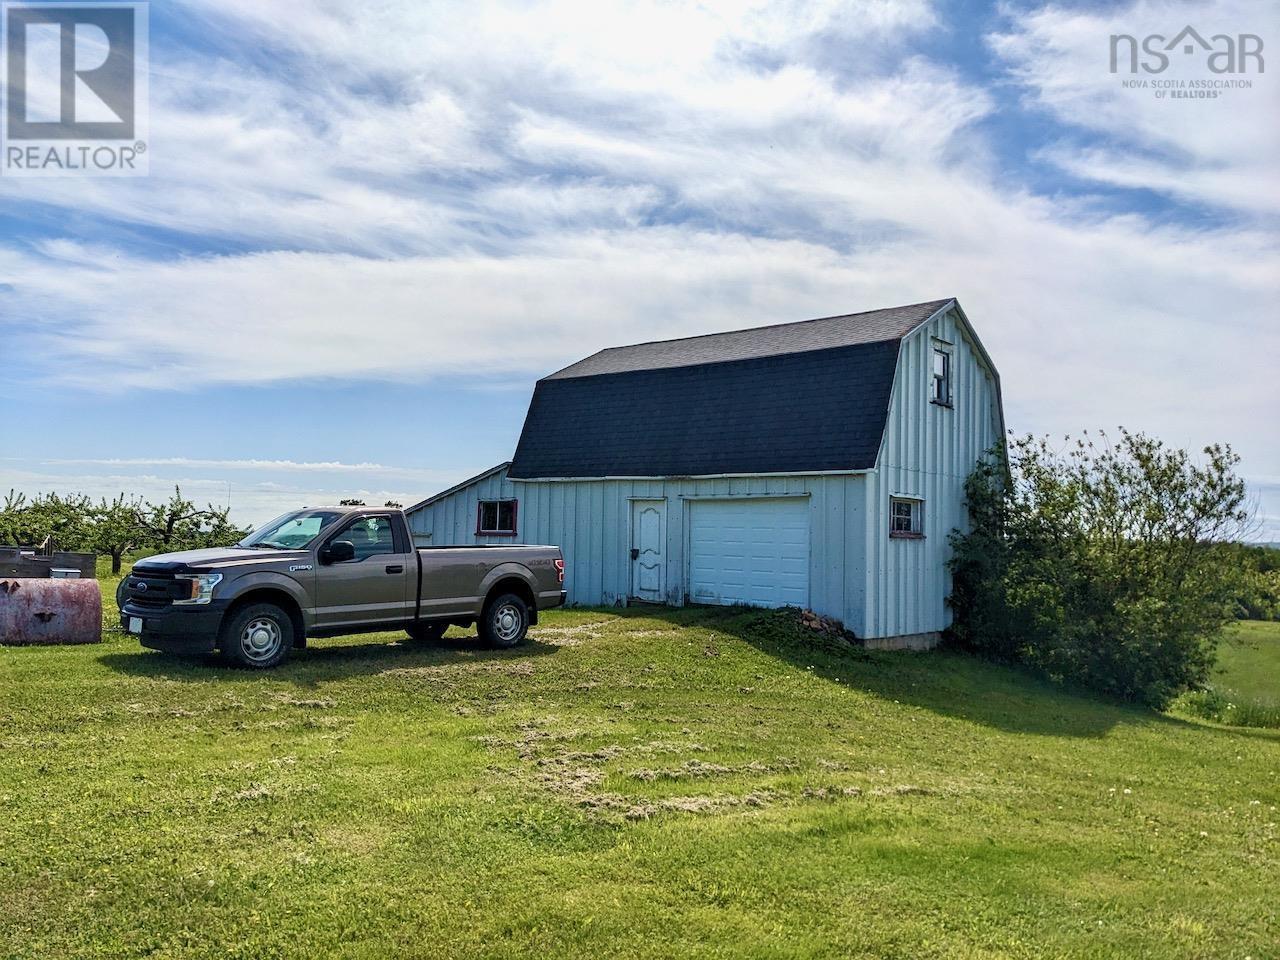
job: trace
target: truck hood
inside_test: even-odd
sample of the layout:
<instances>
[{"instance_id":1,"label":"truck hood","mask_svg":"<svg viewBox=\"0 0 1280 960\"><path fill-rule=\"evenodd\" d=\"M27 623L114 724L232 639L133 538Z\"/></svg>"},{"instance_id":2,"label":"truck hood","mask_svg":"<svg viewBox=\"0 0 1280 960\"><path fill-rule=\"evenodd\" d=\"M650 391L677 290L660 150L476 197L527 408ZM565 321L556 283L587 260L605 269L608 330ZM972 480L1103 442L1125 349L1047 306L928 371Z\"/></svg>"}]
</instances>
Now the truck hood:
<instances>
[{"instance_id":1,"label":"truck hood","mask_svg":"<svg viewBox=\"0 0 1280 960\"><path fill-rule=\"evenodd\" d=\"M157 555L140 560L133 567L134 571L142 573L148 570L172 572L194 569L218 569L265 562L282 562L297 563L299 558L307 556L307 550L282 550L266 548L245 548L223 547L175 552Z\"/></svg>"}]
</instances>

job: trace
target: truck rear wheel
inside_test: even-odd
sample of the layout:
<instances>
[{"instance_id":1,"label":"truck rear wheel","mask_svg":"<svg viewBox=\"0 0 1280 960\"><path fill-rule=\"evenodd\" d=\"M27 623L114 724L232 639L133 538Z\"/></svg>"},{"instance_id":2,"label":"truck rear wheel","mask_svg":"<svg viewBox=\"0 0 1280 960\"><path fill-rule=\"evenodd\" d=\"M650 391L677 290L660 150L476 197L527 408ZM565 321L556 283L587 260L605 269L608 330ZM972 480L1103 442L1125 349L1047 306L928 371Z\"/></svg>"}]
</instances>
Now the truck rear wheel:
<instances>
[{"instance_id":1,"label":"truck rear wheel","mask_svg":"<svg viewBox=\"0 0 1280 960\"><path fill-rule=\"evenodd\" d=\"M478 623L478 632L481 639L487 646L494 648L508 648L516 646L525 639L530 620L528 604L516 594L504 594L493 598L487 603Z\"/></svg>"},{"instance_id":2,"label":"truck rear wheel","mask_svg":"<svg viewBox=\"0 0 1280 960\"><path fill-rule=\"evenodd\" d=\"M449 625L448 623L434 622L423 622L409 625L405 630L411 639L417 642L437 642L442 639Z\"/></svg>"},{"instance_id":3,"label":"truck rear wheel","mask_svg":"<svg viewBox=\"0 0 1280 960\"><path fill-rule=\"evenodd\" d=\"M238 666L251 669L266 669L276 666L286 658L293 647L294 637L293 623L285 611L272 603L254 603L233 611L224 621L220 632L219 647L225 657Z\"/></svg>"}]
</instances>

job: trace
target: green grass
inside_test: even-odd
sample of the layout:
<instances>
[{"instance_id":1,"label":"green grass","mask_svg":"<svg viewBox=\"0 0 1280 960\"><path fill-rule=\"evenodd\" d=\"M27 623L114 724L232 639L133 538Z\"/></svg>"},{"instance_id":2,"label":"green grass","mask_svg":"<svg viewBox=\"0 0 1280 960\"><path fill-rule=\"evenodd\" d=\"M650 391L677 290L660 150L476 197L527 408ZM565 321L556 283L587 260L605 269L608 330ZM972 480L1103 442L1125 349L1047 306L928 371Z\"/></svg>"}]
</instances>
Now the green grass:
<instances>
[{"instance_id":1,"label":"green grass","mask_svg":"<svg viewBox=\"0 0 1280 960\"><path fill-rule=\"evenodd\" d=\"M1175 705L1174 711L1237 726L1280 728L1280 622L1244 621L1231 625L1218 652L1218 660L1207 689L1183 695Z\"/></svg>"},{"instance_id":2,"label":"green grass","mask_svg":"<svg viewBox=\"0 0 1280 960\"><path fill-rule=\"evenodd\" d=\"M957 654L878 654L819 647L783 616L732 610L552 611L525 647L495 654L458 635L438 647L416 647L388 634L319 642L278 671L255 675L148 653L117 632L95 647L0 648L0 957L322 957L1276 957L1280 936L1277 905L1280 732L1235 729L1099 703Z\"/></svg>"},{"instance_id":3,"label":"green grass","mask_svg":"<svg viewBox=\"0 0 1280 960\"><path fill-rule=\"evenodd\" d=\"M1214 671L1214 682L1228 688L1243 697L1275 700L1280 692L1280 622L1247 621L1235 623L1229 630L1226 641L1219 649L1218 664Z\"/></svg>"}]
</instances>

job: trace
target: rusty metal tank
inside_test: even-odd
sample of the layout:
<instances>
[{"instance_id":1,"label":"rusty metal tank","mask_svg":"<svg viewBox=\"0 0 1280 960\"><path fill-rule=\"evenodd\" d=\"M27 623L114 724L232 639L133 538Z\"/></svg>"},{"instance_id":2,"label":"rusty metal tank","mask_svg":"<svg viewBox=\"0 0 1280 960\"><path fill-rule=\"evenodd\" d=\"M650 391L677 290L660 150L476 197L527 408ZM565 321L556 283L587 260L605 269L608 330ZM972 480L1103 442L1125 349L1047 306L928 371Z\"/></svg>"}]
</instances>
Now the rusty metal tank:
<instances>
[{"instance_id":1,"label":"rusty metal tank","mask_svg":"<svg viewBox=\"0 0 1280 960\"><path fill-rule=\"evenodd\" d=\"M102 600L98 582L94 579L29 577L0 579L0 645L39 645L96 643L101 641L102 621Z\"/></svg>"}]
</instances>

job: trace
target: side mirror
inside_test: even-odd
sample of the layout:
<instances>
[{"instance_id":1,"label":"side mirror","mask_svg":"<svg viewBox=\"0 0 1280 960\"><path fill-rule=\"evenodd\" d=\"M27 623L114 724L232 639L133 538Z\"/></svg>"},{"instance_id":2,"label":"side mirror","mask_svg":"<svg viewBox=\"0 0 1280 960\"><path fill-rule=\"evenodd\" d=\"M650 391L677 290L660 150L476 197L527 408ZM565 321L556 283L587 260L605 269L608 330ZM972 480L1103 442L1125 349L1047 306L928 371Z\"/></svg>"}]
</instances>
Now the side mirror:
<instances>
[{"instance_id":1,"label":"side mirror","mask_svg":"<svg viewBox=\"0 0 1280 960\"><path fill-rule=\"evenodd\" d=\"M349 561L355 559L355 551L354 544L349 541L333 541L321 550L319 558L322 564L330 564Z\"/></svg>"}]
</instances>

